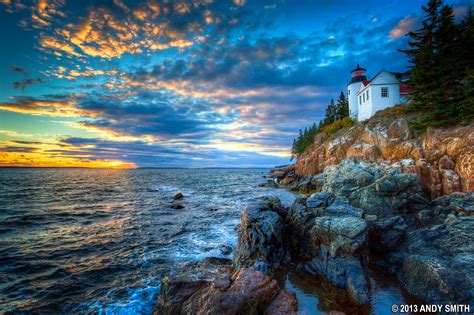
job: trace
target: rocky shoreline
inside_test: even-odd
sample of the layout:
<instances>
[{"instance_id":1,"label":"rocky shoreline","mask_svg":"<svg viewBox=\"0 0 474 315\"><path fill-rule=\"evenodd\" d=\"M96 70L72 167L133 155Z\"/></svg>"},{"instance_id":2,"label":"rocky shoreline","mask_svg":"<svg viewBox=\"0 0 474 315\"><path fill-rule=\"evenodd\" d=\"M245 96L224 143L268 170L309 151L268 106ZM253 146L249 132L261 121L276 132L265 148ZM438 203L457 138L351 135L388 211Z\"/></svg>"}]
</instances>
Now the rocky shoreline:
<instances>
[{"instance_id":1,"label":"rocky shoreline","mask_svg":"<svg viewBox=\"0 0 474 315\"><path fill-rule=\"evenodd\" d=\"M247 207L243 212L238 233L238 241L232 261L219 258L209 258L202 262L191 264L179 272L164 279L155 310L155 314L296 314L298 308L295 294L284 287L279 277L290 264L310 276L323 276L332 284L344 289L354 304L369 305L371 285L368 276L368 264L376 264L396 276L401 285L412 295L429 304L464 304L474 309L474 243L472 236L474 225L474 192L458 192L431 200L422 189L417 174L403 172L402 165L386 167L370 162L347 158L338 165L327 167L322 174L292 182L294 189L316 193L301 195L290 208L283 206L277 198L263 197ZM279 183L291 173L291 166L272 171L272 175Z\"/></svg>"}]
</instances>

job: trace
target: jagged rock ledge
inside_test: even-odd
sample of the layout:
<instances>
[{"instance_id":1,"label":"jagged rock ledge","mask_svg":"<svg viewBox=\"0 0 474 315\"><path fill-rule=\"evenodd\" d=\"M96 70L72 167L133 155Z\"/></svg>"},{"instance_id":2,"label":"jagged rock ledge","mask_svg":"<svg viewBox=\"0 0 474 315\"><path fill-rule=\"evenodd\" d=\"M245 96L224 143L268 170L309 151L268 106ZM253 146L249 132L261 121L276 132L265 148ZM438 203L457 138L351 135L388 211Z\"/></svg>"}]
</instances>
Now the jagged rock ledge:
<instances>
[{"instance_id":1,"label":"jagged rock ledge","mask_svg":"<svg viewBox=\"0 0 474 315\"><path fill-rule=\"evenodd\" d=\"M367 162L376 163L385 168L398 168L407 173L413 173L419 176L421 187L429 197L434 198L456 192L468 192L474 190L474 125L449 128L430 128L420 136L410 128L410 122L415 120L396 107L381 111L367 121L359 123L352 127L340 131L333 135L321 133L314 138L313 144L308 147L304 153L298 156L295 165L280 167L272 171L272 179L268 184L272 186L286 186L288 189L305 193L314 192L321 189L321 175L327 167L331 167L340 163L345 159L351 157Z\"/></svg>"},{"instance_id":2,"label":"jagged rock ledge","mask_svg":"<svg viewBox=\"0 0 474 315\"><path fill-rule=\"evenodd\" d=\"M280 283L274 278L275 273L282 263L286 262L286 247L283 242L284 230L280 215L274 211L284 209L278 201L266 198L262 198L246 208L242 216L242 221L239 231L239 242L234 255L234 260L218 258L210 258L198 263L191 263L177 273L164 278L158 298L154 313L162 315L172 314L296 314L297 304L295 293L284 289Z\"/></svg>"},{"instance_id":3,"label":"jagged rock ledge","mask_svg":"<svg viewBox=\"0 0 474 315\"><path fill-rule=\"evenodd\" d=\"M183 271L164 280L156 308L157 314L193 314L197 313L230 314L296 314L297 304L294 293L284 289L281 283L276 280L279 271L292 264L311 275L322 275L335 285L345 289L352 300L360 304L370 304L370 282L367 275L370 263L376 263L396 275L402 285L409 293L431 304L467 304L474 309L474 242L472 235L474 224L474 192L455 193L430 201L421 188L418 176L412 173L405 173L398 168L385 168L377 164L360 161L350 158L335 166L327 167L321 176L321 192L310 195L301 195L290 208L282 206L278 199L263 198L248 206L243 213L233 260L192 264ZM375 262L369 260L375 253L379 259Z\"/></svg>"}]
</instances>

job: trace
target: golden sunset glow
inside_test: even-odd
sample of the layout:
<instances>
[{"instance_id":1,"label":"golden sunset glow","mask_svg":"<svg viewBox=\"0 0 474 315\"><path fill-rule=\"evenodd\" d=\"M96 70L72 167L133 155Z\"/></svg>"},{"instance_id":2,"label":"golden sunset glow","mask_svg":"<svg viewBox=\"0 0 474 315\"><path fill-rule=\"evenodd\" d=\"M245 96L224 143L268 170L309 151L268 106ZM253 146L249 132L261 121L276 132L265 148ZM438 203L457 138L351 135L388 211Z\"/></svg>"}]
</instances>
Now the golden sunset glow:
<instances>
[{"instance_id":1,"label":"golden sunset glow","mask_svg":"<svg viewBox=\"0 0 474 315\"><path fill-rule=\"evenodd\" d=\"M138 167L133 163L116 160L92 160L85 156L81 158L66 157L58 155L48 155L41 152L21 152L23 153L15 152L0 152L0 166L29 167L73 167L96 168L115 168L119 169L134 168Z\"/></svg>"}]
</instances>

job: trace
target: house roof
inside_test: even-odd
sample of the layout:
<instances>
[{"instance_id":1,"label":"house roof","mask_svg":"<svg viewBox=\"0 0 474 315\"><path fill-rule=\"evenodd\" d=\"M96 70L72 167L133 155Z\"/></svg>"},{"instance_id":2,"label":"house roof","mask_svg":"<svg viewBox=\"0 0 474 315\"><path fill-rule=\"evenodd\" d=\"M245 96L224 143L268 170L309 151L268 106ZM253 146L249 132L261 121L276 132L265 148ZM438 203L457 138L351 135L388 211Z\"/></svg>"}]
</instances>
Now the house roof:
<instances>
[{"instance_id":1,"label":"house roof","mask_svg":"<svg viewBox=\"0 0 474 315\"><path fill-rule=\"evenodd\" d=\"M362 85L358 93L356 94L359 94L369 85L382 73L388 73L393 74L393 73L384 69L383 69L377 73L371 80L365 80L361 82L362 84Z\"/></svg>"},{"instance_id":2,"label":"house roof","mask_svg":"<svg viewBox=\"0 0 474 315\"><path fill-rule=\"evenodd\" d=\"M371 84L371 82L375 80L381 73L385 72L393 74L393 73L383 69L384 70L379 71L371 80L366 80L360 81L361 83L360 89L357 93L357 95L361 93L367 86ZM400 94L401 94L405 95L410 93L411 92L406 83L400 82L399 83Z\"/></svg>"},{"instance_id":3,"label":"house roof","mask_svg":"<svg viewBox=\"0 0 474 315\"><path fill-rule=\"evenodd\" d=\"M407 84L405 83L400 83L400 94L408 94L410 91Z\"/></svg>"},{"instance_id":4,"label":"house roof","mask_svg":"<svg viewBox=\"0 0 474 315\"><path fill-rule=\"evenodd\" d=\"M371 80L366 80L362 81L362 84L365 86L369 85L370 83L373 79Z\"/></svg>"}]
</instances>

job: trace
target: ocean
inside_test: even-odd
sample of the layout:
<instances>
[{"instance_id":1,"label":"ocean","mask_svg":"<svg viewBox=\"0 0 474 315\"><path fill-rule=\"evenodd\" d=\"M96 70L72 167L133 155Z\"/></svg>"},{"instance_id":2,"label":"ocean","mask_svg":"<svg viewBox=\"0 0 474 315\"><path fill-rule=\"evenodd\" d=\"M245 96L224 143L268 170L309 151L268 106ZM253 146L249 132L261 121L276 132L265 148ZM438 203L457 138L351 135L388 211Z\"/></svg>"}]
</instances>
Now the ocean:
<instances>
[{"instance_id":1,"label":"ocean","mask_svg":"<svg viewBox=\"0 0 474 315\"><path fill-rule=\"evenodd\" d=\"M257 187L269 170L263 169L142 169L124 170L102 169L0 169L0 311L32 311L44 313L76 313L151 314L162 277L186 263L210 256L228 257L225 246L235 247L237 232L236 227L239 223L242 210L246 203L261 195L278 195L289 204L294 198L292 194L283 190ZM173 196L180 191L185 197L176 203ZM175 203L183 205L183 209L170 208Z\"/></svg>"}]
</instances>

